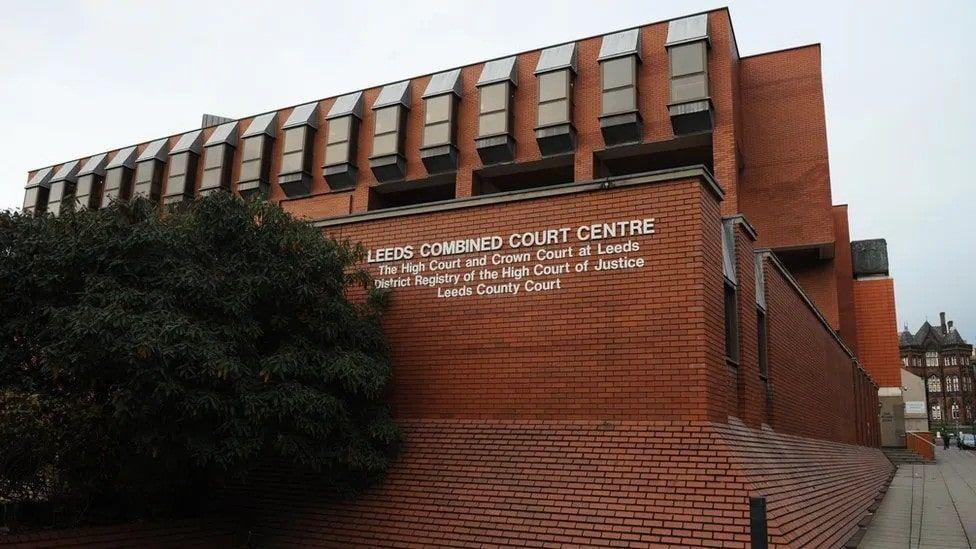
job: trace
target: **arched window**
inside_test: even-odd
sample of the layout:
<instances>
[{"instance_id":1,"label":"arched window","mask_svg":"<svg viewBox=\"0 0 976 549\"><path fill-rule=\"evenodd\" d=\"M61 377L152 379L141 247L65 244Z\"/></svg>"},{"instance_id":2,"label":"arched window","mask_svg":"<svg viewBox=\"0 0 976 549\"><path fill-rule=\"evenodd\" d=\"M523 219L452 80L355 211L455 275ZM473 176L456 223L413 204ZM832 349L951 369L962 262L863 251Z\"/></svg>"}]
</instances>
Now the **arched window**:
<instances>
[{"instance_id":1,"label":"arched window","mask_svg":"<svg viewBox=\"0 0 976 549\"><path fill-rule=\"evenodd\" d=\"M909 364L909 359L906 355L905 357L902 357L902 361L903 365L907 367Z\"/></svg>"},{"instance_id":2,"label":"arched window","mask_svg":"<svg viewBox=\"0 0 976 549\"><path fill-rule=\"evenodd\" d=\"M925 360L926 366L938 366L938 353L935 351L927 351L925 356Z\"/></svg>"},{"instance_id":3,"label":"arched window","mask_svg":"<svg viewBox=\"0 0 976 549\"><path fill-rule=\"evenodd\" d=\"M929 393L938 393L942 391L940 379L934 375L929 377L927 382L928 386Z\"/></svg>"},{"instance_id":4,"label":"arched window","mask_svg":"<svg viewBox=\"0 0 976 549\"><path fill-rule=\"evenodd\" d=\"M960 415L960 409L958 403L953 403L951 407L951 415L952 419L957 420L959 419Z\"/></svg>"},{"instance_id":5,"label":"arched window","mask_svg":"<svg viewBox=\"0 0 976 549\"><path fill-rule=\"evenodd\" d=\"M938 421L942 419L941 408L939 404L935 404L930 407L931 413L931 419Z\"/></svg>"}]
</instances>

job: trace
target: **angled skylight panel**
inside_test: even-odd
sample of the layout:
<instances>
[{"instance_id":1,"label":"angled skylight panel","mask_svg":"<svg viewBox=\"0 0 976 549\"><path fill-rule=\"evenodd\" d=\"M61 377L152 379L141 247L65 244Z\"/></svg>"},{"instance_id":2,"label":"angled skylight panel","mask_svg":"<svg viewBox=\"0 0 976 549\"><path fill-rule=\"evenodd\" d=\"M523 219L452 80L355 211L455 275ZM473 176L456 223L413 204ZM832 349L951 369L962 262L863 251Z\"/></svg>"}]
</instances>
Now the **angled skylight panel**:
<instances>
[{"instance_id":1,"label":"angled skylight panel","mask_svg":"<svg viewBox=\"0 0 976 549\"><path fill-rule=\"evenodd\" d=\"M373 105L374 110L391 105L399 104L409 109L411 99L409 81L401 82L384 86Z\"/></svg>"},{"instance_id":2,"label":"angled skylight panel","mask_svg":"<svg viewBox=\"0 0 976 549\"><path fill-rule=\"evenodd\" d=\"M454 69L446 72L433 75L430 79L423 95L423 99L448 93L452 93L457 96L461 96L460 69Z\"/></svg>"},{"instance_id":3,"label":"angled skylight panel","mask_svg":"<svg viewBox=\"0 0 976 549\"><path fill-rule=\"evenodd\" d=\"M103 176L106 168L108 153L103 153L92 157L87 160L80 170L78 174L79 177L93 174Z\"/></svg>"},{"instance_id":4,"label":"angled skylight panel","mask_svg":"<svg viewBox=\"0 0 976 549\"><path fill-rule=\"evenodd\" d=\"M275 135L275 125L277 113L274 112L261 115L253 119L251 123L241 136L242 139L263 134L273 138Z\"/></svg>"},{"instance_id":5,"label":"angled skylight panel","mask_svg":"<svg viewBox=\"0 0 976 549\"><path fill-rule=\"evenodd\" d=\"M205 143L206 147L217 145L226 144L236 147L237 143L238 127L238 121L232 121L219 125L213 132Z\"/></svg>"},{"instance_id":6,"label":"angled skylight panel","mask_svg":"<svg viewBox=\"0 0 976 549\"><path fill-rule=\"evenodd\" d=\"M75 181L79 168L79 161L75 160L64 164L55 172L52 178L52 182L67 181Z\"/></svg>"},{"instance_id":7,"label":"angled skylight panel","mask_svg":"<svg viewBox=\"0 0 976 549\"><path fill-rule=\"evenodd\" d=\"M191 152L199 155L201 151L202 139L202 130L195 130L182 135L169 153L173 155L185 152Z\"/></svg>"},{"instance_id":8,"label":"angled skylight panel","mask_svg":"<svg viewBox=\"0 0 976 549\"><path fill-rule=\"evenodd\" d=\"M123 167L131 169L135 168L135 163L137 147L133 146L121 150L116 153L106 167L107 170Z\"/></svg>"},{"instance_id":9,"label":"angled skylight panel","mask_svg":"<svg viewBox=\"0 0 976 549\"><path fill-rule=\"evenodd\" d=\"M703 40L708 40L708 14L704 13L694 16L673 20L669 22L666 46L672 46L688 42Z\"/></svg>"},{"instance_id":10,"label":"angled skylight panel","mask_svg":"<svg viewBox=\"0 0 976 549\"><path fill-rule=\"evenodd\" d=\"M498 82L509 81L517 85L517 72L516 70L517 56L513 56L503 59L490 61L484 65L476 86L482 86Z\"/></svg>"},{"instance_id":11,"label":"angled skylight panel","mask_svg":"<svg viewBox=\"0 0 976 549\"><path fill-rule=\"evenodd\" d=\"M539 74L552 71L567 69L577 72L577 56L575 43L568 43L548 48L542 51L536 67L535 74Z\"/></svg>"},{"instance_id":12,"label":"angled skylight panel","mask_svg":"<svg viewBox=\"0 0 976 549\"><path fill-rule=\"evenodd\" d=\"M168 138L163 138L148 144L146 147L136 160L137 163L151 160L164 161L166 157L168 146Z\"/></svg>"},{"instance_id":13,"label":"angled skylight panel","mask_svg":"<svg viewBox=\"0 0 976 549\"><path fill-rule=\"evenodd\" d=\"M284 129L300 126L311 126L317 128L317 124L318 102L314 102L295 107L283 125Z\"/></svg>"},{"instance_id":14,"label":"angled skylight panel","mask_svg":"<svg viewBox=\"0 0 976 549\"><path fill-rule=\"evenodd\" d=\"M621 57L631 56L631 55L640 57L640 28L636 28L603 36L598 60L602 62L611 59Z\"/></svg>"},{"instance_id":15,"label":"angled skylight panel","mask_svg":"<svg viewBox=\"0 0 976 549\"><path fill-rule=\"evenodd\" d=\"M362 91L358 91L353 93L342 96L336 99L326 116L329 119L350 115L355 116L362 120L363 112L363 108L364 100Z\"/></svg>"}]
</instances>

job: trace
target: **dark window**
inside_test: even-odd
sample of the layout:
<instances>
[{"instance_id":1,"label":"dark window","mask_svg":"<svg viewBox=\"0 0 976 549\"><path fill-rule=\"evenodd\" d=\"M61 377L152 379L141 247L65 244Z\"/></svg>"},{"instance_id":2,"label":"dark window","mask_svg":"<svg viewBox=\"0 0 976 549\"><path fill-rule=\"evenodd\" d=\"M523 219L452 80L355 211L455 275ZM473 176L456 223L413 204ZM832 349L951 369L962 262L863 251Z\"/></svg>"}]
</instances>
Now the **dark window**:
<instances>
[{"instance_id":1,"label":"dark window","mask_svg":"<svg viewBox=\"0 0 976 549\"><path fill-rule=\"evenodd\" d=\"M764 379L768 377L768 336L766 314L761 308L757 310L757 327L758 349L758 363L760 376Z\"/></svg>"},{"instance_id":2,"label":"dark window","mask_svg":"<svg viewBox=\"0 0 976 549\"><path fill-rule=\"evenodd\" d=\"M726 282L724 286L725 331L725 347L727 359L737 363L739 359L738 324L736 289L732 284Z\"/></svg>"}]
</instances>

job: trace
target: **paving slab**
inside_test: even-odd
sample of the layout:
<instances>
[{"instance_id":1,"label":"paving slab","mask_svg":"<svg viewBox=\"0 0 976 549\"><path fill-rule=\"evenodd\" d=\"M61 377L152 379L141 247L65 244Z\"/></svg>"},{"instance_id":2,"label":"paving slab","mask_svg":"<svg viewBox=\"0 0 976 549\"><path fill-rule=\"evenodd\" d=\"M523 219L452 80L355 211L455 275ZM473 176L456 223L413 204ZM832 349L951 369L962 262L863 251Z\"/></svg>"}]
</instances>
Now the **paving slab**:
<instances>
[{"instance_id":1,"label":"paving slab","mask_svg":"<svg viewBox=\"0 0 976 549\"><path fill-rule=\"evenodd\" d=\"M900 465L884 498L860 543L859 548L878 549L900 548L915 549L941 549L972 548L976 537L976 451L937 448L935 464L908 464Z\"/></svg>"}]
</instances>

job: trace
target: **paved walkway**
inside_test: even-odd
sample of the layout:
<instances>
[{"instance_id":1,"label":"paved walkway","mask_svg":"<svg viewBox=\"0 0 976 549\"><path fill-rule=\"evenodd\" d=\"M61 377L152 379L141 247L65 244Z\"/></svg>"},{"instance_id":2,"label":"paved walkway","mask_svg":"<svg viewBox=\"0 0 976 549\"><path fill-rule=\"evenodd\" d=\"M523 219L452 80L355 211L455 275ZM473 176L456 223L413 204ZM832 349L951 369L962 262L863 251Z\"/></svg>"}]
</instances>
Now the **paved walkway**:
<instances>
[{"instance_id":1,"label":"paved walkway","mask_svg":"<svg viewBox=\"0 0 976 549\"><path fill-rule=\"evenodd\" d=\"M859 547L872 549L903 548L971 548L976 546L976 451L938 448L936 455L936 463L923 465L900 465L888 490Z\"/></svg>"}]
</instances>

